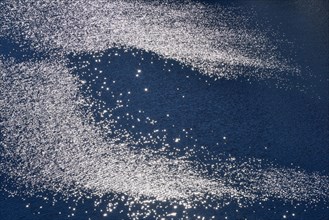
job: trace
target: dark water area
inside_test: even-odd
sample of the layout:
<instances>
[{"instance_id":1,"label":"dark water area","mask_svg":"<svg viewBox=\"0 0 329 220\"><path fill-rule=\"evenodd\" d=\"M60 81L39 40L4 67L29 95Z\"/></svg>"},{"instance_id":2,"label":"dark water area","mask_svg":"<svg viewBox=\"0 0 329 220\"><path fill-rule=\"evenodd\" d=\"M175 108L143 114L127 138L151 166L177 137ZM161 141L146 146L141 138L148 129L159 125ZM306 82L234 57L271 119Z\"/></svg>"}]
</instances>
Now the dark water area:
<instances>
[{"instance_id":1,"label":"dark water area","mask_svg":"<svg viewBox=\"0 0 329 220\"><path fill-rule=\"evenodd\" d=\"M181 155L191 150L195 153L191 160L206 161L209 155L223 155L224 159L233 156L242 162L252 158L258 158L270 164L286 168L297 168L310 173L317 172L325 176L329 175L329 109L328 1L202 1L207 3L238 8L243 11L250 10L256 20L263 25L260 29L270 27L288 40L281 43L281 52L292 59L300 66L301 76L290 76L288 86L280 86L280 82L273 79L238 78L234 80L221 79L217 80L201 74L197 71L176 61L164 59L155 54L135 49L127 50L123 48L110 49L92 54L69 54L64 58L69 61L68 66L79 79L86 82L80 89L103 103L101 110L114 109L118 99L123 106L113 111L111 117L116 119L117 127L130 133L138 142L137 148L153 147L159 150L163 143L168 143L173 150L179 148ZM87 198L80 200L57 198L54 205L47 193L36 196L11 197L3 188L0 192L0 219L29 219L127 219L127 208L122 204L108 216L103 216L102 212L106 207L94 208L94 198ZM329 208L325 202L310 204L304 202L284 201L272 198L269 202L262 202L243 208L233 203L218 210L195 210L190 213L189 219L196 219L200 213L207 219L243 219L287 219L324 220L329 219ZM30 48L23 48L6 38L0 38L0 54L5 60L14 58L17 63L28 60L39 60L51 58ZM143 142L141 138L153 133L156 129L160 137L157 143ZM103 121L103 116L95 115L96 120ZM207 156L202 153L202 148L207 148ZM99 56L100 62L95 62L94 56ZM165 219L179 219L179 214L175 217L169 217ZM103 201L115 196L106 195ZM275 42L275 35L269 36ZM0 176L1 183L6 176Z\"/></svg>"},{"instance_id":2,"label":"dark water area","mask_svg":"<svg viewBox=\"0 0 329 220\"><path fill-rule=\"evenodd\" d=\"M316 100L296 89L289 90L270 88L263 82L252 82L245 79L216 81L191 70L187 67L181 68L180 64L171 60L167 61L144 53L133 56L122 49L105 52L100 64L93 62L91 56L78 55L71 57L71 66L78 66L86 61L91 61L90 66L77 70L78 78L91 82L97 74L98 78L92 85L93 96L108 103L108 108L115 108L113 104L117 97L121 95L123 103L129 103L129 106L118 110L113 113L115 117L123 116L119 124L132 133L139 135L139 131L149 133L155 129L153 125L148 125L124 118L126 112L138 115L141 108L145 112L142 114L157 121L156 129L161 130L168 128L171 138L167 141L173 141L177 135L181 136L180 146L188 145L207 146L216 154L226 153L235 155L242 158L251 156L276 162L288 167L293 164L311 172L320 171L327 174L327 165L329 161L327 157L328 149L322 146L328 146L328 131L324 129L327 125L327 111L322 100ZM100 88L104 83L110 86L110 92L103 92L99 97ZM194 139L185 138L181 133L185 128ZM86 68L89 75L81 74ZM112 103L106 101L113 99ZM141 69L141 73L136 72ZM98 71L103 71L100 75Z\"/></svg>"}]
</instances>

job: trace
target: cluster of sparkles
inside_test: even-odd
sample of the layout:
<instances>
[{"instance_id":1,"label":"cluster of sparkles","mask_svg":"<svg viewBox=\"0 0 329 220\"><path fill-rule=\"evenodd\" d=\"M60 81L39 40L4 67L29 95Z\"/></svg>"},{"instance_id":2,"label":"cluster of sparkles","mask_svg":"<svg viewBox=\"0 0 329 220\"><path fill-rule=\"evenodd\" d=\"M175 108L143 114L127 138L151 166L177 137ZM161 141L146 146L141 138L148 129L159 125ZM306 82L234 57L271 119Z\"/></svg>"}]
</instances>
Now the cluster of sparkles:
<instances>
[{"instance_id":1,"label":"cluster of sparkles","mask_svg":"<svg viewBox=\"0 0 329 220\"><path fill-rule=\"evenodd\" d=\"M182 206L184 211L198 204L202 207L217 209L224 204L234 201L243 206L242 200L252 203L256 201L266 201L272 199L292 200L312 203L329 199L329 177L316 174L309 174L301 170L279 168L275 166L258 164L253 161L239 163L232 157L224 160L220 157L209 154L203 149L207 163L190 160L189 155L181 156L165 155L166 147L159 150L148 148L135 148L136 143L151 144L160 142L165 145L166 140L151 135L141 136L137 141L129 135L111 115L111 111L124 106L119 98L116 103L118 107L103 109L105 104L81 92L85 82L74 76L65 61L44 60L35 62L26 62L18 64L13 61L0 61L0 124L1 132L0 153L1 159L0 168L3 173L26 189L26 193L49 192L83 197L94 196L105 197L112 193L116 194L106 209L109 213L116 208L119 199L129 207L127 215L131 218L138 218L150 216L163 217L176 217L176 208ZM233 78L250 74L258 78L280 77L279 73L295 73L299 71L280 56L277 49L261 31L249 28L243 17L238 16L230 10L219 7L213 8L205 4L188 2L167 3L121 0L106 1L100 0L91 2L86 0L50 1L14 1L6 0L0 3L0 36L9 37L17 41L25 40L31 42L33 48L41 52L56 49L64 57L71 52L87 54L115 47L133 48L156 53L162 58L169 58L196 69L207 75L222 78ZM173 206L174 212L157 213L157 209L161 209L165 207ZM147 118L148 123L155 124L154 120ZM126 117L140 119L131 114ZM136 207L140 208L137 212L131 211ZM144 88L144 92L149 92L149 88ZM105 84L102 89L107 91ZM180 138L173 140L178 143ZM100 121L94 118L101 117Z\"/></svg>"},{"instance_id":2,"label":"cluster of sparkles","mask_svg":"<svg viewBox=\"0 0 329 220\"><path fill-rule=\"evenodd\" d=\"M97 193L104 193L110 191L120 192L138 196L138 194L162 199L186 197L189 190L195 191L193 184L205 185L203 191L210 187L217 186L224 193L230 190L220 184L202 179L188 170L188 164L180 160L168 160L164 158L158 158L154 155L135 154L127 149L126 143L120 144L114 144L114 140L103 139L96 127L92 126L90 120L83 120L79 114L79 107L84 101L77 95L78 85L63 66L52 64L33 63L22 66L14 67L7 72L3 69L1 84L1 101L2 105L1 116L5 119L2 124L3 136L4 155L15 163L15 170L10 170L10 174L21 176L23 183L25 178L33 184L39 184L46 186L49 180L56 190L62 190L61 184L68 183L67 178L69 178L69 182L91 190Z\"/></svg>"},{"instance_id":3,"label":"cluster of sparkles","mask_svg":"<svg viewBox=\"0 0 329 220\"><path fill-rule=\"evenodd\" d=\"M235 78L239 76L248 74L257 78L274 78L283 79L283 74L293 74L298 72L297 68L291 66L287 60L281 57L276 46L259 30L248 28L248 17L239 16L230 9L187 1L177 3L161 2L151 2L122 0L110 1L99 0L91 2L86 0L52 1L21 1L3 1L1 17L3 33L17 32L34 43L34 47L43 50L47 48L57 48L65 52L87 52L100 51L110 48L120 46L154 52L163 57L173 59L199 70L205 74L219 78Z\"/></svg>"},{"instance_id":4,"label":"cluster of sparkles","mask_svg":"<svg viewBox=\"0 0 329 220\"><path fill-rule=\"evenodd\" d=\"M156 209L150 208L155 201L171 201L187 208L197 204L203 205L210 200L209 207L219 208L224 201L234 201L239 202L244 200L248 202L259 201L266 201L272 198L301 201L314 202L328 199L329 177L313 174L308 174L299 170L277 168L273 166L266 168L251 162L240 164L233 157L223 161L220 157L205 155L210 160L208 164L198 164L183 157L179 157L172 159L162 155L159 151L147 149L137 152L130 145L135 143L129 140L129 134L123 132L112 137L106 133L116 129L114 121L109 120L99 125L95 120L89 107L98 101L84 96L79 89L81 85L78 78L73 76L63 64L57 61L24 62L19 64L9 61L3 61L1 65L0 100L1 129L3 137L1 143L2 171L12 179L28 189L28 193L39 192L50 190L56 193L71 195L80 195L85 193L102 197L110 193L114 193L126 195L135 200L127 200L126 206L135 206L140 203L143 208L139 212L144 212L143 216L156 215ZM139 217L135 212L128 212L131 217ZM208 176L208 168L214 171ZM167 216L176 215L170 212ZM108 212L114 209L110 206Z\"/></svg>"}]
</instances>

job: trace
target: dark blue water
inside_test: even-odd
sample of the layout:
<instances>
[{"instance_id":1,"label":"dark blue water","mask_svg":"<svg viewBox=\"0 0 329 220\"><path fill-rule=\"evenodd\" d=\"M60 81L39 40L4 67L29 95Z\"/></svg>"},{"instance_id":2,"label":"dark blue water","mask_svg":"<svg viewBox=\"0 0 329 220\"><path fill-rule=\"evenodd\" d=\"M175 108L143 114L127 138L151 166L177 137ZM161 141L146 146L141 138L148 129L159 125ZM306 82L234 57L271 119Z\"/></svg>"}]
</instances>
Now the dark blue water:
<instances>
[{"instance_id":1,"label":"dark blue water","mask_svg":"<svg viewBox=\"0 0 329 220\"><path fill-rule=\"evenodd\" d=\"M87 92L95 98L106 102L104 109L115 107L113 103L119 97L126 106L113 112L113 117L120 117L118 123L121 128L127 130L137 139L143 134L147 135L155 129L166 130L167 141L173 148L192 149L196 152L194 160L207 161L208 155L202 155L201 146L206 146L211 154L227 156L232 155L242 161L252 158L259 158L286 168L299 168L310 173L317 172L329 176L329 143L328 114L329 100L328 75L329 71L328 56L328 1L316 1L309 3L302 1L238 1L230 2L206 1L211 4L219 4L237 7L254 14L254 19L262 21L264 31L268 25L275 29L291 43L281 42L282 51L293 58L301 67L302 75L290 78L288 87L282 86L275 80L263 80L240 78L233 80L214 80L188 68L175 61L161 59L157 55L138 50L126 51L122 49L109 49L96 55L102 54L101 63L95 63L91 54L70 54L66 56L69 61L68 67L78 67L74 72L81 79L86 80L91 87ZM32 197L11 197L3 190L0 199L0 219L127 219L126 209L122 204L106 218L99 210L106 207L99 207L95 210L93 204L93 198L77 201L59 198L55 205L42 197L52 197L46 194ZM218 210L196 210L190 214L190 219L196 219L194 215L216 216L216 219L243 219L329 219L328 205L323 202L316 204L308 204L300 202L285 202L275 199L240 209L235 203ZM44 59L45 55L33 52L33 49L21 48L10 39L0 38L0 50L5 59L15 58L17 62ZM125 116L127 113L140 116L142 123ZM99 93L104 82L110 86L110 91ZM95 68L102 71L103 76L98 73L99 79L95 79ZM83 60L92 62L88 67L82 67ZM157 120L156 125L150 124L147 118ZM153 148L161 148L160 140ZM139 148L146 147L140 142ZM103 119L95 115L98 121ZM113 196L109 194L104 200ZM75 206L74 216L71 215ZM302 89L296 85L303 85Z\"/></svg>"}]
</instances>

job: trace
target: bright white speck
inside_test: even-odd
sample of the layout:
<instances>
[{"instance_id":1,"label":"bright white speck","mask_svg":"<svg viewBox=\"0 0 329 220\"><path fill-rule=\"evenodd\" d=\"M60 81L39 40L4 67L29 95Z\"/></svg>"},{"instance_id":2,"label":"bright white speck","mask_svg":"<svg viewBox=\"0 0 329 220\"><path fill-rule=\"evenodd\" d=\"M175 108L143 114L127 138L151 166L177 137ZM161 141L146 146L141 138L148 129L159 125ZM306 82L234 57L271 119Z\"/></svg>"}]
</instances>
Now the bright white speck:
<instances>
[{"instance_id":1,"label":"bright white speck","mask_svg":"<svg viewBox=\"0 0 329 220\"><path fill-rule=\"evenodd\" d=\"M174 213L170 213L166 216L173 216L173 217L177 215L177 213L173 212Z\"/></svg>"}]
</instances>

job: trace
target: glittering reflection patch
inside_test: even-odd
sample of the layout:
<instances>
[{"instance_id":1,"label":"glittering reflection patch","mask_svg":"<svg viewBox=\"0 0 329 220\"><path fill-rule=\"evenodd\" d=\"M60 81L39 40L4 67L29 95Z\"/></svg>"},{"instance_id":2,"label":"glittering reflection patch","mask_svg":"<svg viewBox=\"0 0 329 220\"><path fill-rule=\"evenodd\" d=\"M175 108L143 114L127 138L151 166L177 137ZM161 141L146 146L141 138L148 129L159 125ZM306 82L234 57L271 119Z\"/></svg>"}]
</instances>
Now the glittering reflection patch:
<instances>
[{"instance_id":1,"label":"glittering reflection patch","mask_svg":"<svg viewBox=\"0 0 329 220\"><path fill-rule=\"evenodd\" d=\"M239 163L233 156L222 160L219 155L212 157L208 164L199 164L185 156L170 158L153 149L145 149L138 152L131 147L135 141L130 141L129 134L121 130L111 137L105 134L109 130L115 130L115 123L110 120L106 120L99 124L95 119L90 107L93 103L93 98L85 96L80 92L79 87L84 83L78 78L73 76L63 63L45 60L38 62L28 62L17 64L11 61L2 61L1 66L1 97L2 139L1 143L2 151L2 172L8 176L8 180L15 180L24 187L27 193L34 193L48 191L64 194L68 196L96 195L101 197L110 193L121 194L128 196L138 203L145 204L171 201L186 208L202 205L207 201L213 201L208 208L222 207L226 203L235 202L242 206L256 202L277 199L314 203L328 199L329 177L317 174L309 174L300 170L280 168L276 166L253 161ZM141 215L147 215L148 212L144 210ZM213 171L210 175L209 168Z\"/></svg>"},{"instance_id":2,"label":"glittering reflection patch","mask_svg":"<svg viewBox=\"0 0 329 220\"><path fill-rule=\"evenodd\" d=\"M1 27L3 33L12 33L21 35L25 38L34 42L35 47L45 51L51 48L60 48L63 52L99 51L119 46L141 49L154 52L165 58L174 59L184 64L200 70L202 73L219 78L235 78L241 75L249 75L260 78L284 77L286 75L298 73L298 68L293 66L287 57L281 56L278 48L266 35L272 35L251 27L248 16L242 16L227 8L188 1L178 3L116 0L118 1L101 1L72 0L68 1L8 1L2 4L2 14L1 18L6 24Z\"/></svg>"},{"instance_id":3,"label":"glittering reflection patch","mask_svg":"<svg viewBox=\"0 0 329 220\"><path fill-rule=\"evenodd\" d=\"M232 213L232 203L236 213L243 207L259 206L270 211L276 206L288 203L295 209L301 204L325 206L329 195L329 176L292 167L279 166L251 155L246 158L233 157L230 153L216 154L193 137L193 128L180 126L178 120L200 119L195 116L199 114L204 126L201 135L206 136L214 132L213 124L222 123L222 127L229 125L234 129L240 127L256 126L265 122L249 122L258 117L262 117L261 112L244 120L232 117L227 112L225 120L209 123L218 116L212 113L219 110L223 113L244 97L239 94L233 97L208 99L211 83L219 79L248 79L253 76L256 80L273 78L285 81L299 73L298 67L280 53L280 49L257 24L250 25L247 16L242 16L232 9L187 1L181 3L136 1L91 1L80 0L58 1L6 1L0 2L0 45L3 50L0 65L0 117L1 127L0 146L1 190L17 196L24 194L34 197L40 195L45 202L53 196L53 203L74 198L77 204L91 201L93 210L100 210L101 216L90 214L93 218L110 217L114 211L114 219L166 218L215 219L227 217L226 211ZM160 76L156 74L142 83L147 71L142 67L146 61L152 63L163 62L163 73L171 74L188 66L190 70L182 73L187 86L176 86L175 79L164 76L168 81L154 80ZM198 111L185 111L175 118L175 110L168 112L161 111L168 102L171 106L196 107ZM189 89L204 93L196 98L207 100L208 109L195 104L197 99L189 95ZM158 110L160 119L169 123L158 123L157 119L145 113L148 107ZM207 78L200 87L206 87L203 91L188 80L198 81L194 73ZM217 137L215 147L226 144L230 138L223 136ZM141 60L134 67L127 53ZM121 74L127 63L135 70ZM77 209L70 206L70 213L66 217L73 217ZM243 139L243 129L237 131L236 139ZM121 56L126 59L124 63L112 61ZM215 106L212 101L224 100ZM157 65L149 71L158 72ZM272 201L274 205L262 205ZM320 133L319 139L327 134ZM157 87L163 86L156 94ZM190 119L187 114L194 114ZM13 47L13 53L8 48Z\"/></svg>"}]
</instances>

